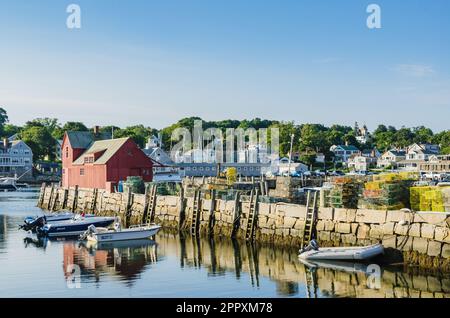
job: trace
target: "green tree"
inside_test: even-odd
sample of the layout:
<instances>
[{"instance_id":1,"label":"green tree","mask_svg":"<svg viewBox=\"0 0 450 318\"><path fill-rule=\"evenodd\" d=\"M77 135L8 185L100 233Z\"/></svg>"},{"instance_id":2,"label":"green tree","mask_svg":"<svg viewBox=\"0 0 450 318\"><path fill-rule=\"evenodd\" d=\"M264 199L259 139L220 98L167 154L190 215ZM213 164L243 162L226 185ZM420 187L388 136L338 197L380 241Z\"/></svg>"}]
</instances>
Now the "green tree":
<instances>
[{"instance_id":1,"label":"green tree","mask_svg":"<svg viewBox=\"0 0 450 318\"><path fill-rule=\"evenodd\" d=\"M14 135L19 133L21 129L21 127L10 124L6 124L3 126L3 130L2 137L10 137Z\"/></svg>"},{"instance_id":2,"label":"green tree","mask_svg":"<svg viewBox=\"0 0 450 318\"><path fill-rule=\"evenodd\" d=\"M7 113L5 109L0 107L0 135L3 136L4 134L4 128L5 124L9 122L9 119Z\"/></svg>"},{"instance_id":3,"label":"green tree","mask_svg":"<svg viewBox=\"0 0 450 318\"><path fill-rule=\"evenodd\" d=\"M67 131L89 131L89 130L83 123L79 122L66 122L62 128L64 132Z\"/></svg>"},{"instance_id":4,"label":"green tree","mask_svg":"<svg viewBox=\"0 0 450 318\"><path fill-rule=\"evenodd\" d=\"M423 126L413 128L412 134L413 133L414 134L413 141L416 143L431 143L434 135L432 130Z\"/></svg>"},{"instance_id":5,"label":"green tree","mask_svg":"<svg viewBox=\"0 0 450 318\"><path fill-rule=\"evenodd\" d=\"M133 126L127 127L116 132L114 132L114 137L117 138L129 137L133 139L141 148L144 147L145 144L147 140L155 130L151 129L152 128L145 127L142 125L135 125L137 126Z\"/></svg>"},{"instance_id":6,"label":"green tree","mask_svg":"<svg viewBox=\"0 0 450 318\"><path fill-rule=\"evenodd\" d=\"M434 143L440 145L442 154L450 154L450 130L446 130L434 135L432 141Z\"/></svg>"},{"instance_id":7,"label":"green tree","mask_svg":"<svg viewBox=\"0 0 450 318\"><path fill-rule=\"evenodd\" d=\"M33 152L34 158L39 159L44 159L44 157L48 156L50 160L54 160L55 156L55 140L49 132L47 128L39 125L29 126L20 132L20 137L23 141L29 145Z\"/></svg>"}]
</instances>

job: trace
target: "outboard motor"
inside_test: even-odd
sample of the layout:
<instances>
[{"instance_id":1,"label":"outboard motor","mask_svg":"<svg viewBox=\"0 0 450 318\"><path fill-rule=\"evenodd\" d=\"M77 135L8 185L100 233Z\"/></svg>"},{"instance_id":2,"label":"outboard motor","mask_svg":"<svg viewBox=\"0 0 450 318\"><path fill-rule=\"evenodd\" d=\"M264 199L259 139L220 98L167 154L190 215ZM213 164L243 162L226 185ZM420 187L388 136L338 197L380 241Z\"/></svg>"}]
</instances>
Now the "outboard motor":
<instances>
[{"instance_id":1,"label":"outboard motor","mask_svg":"<svg viewBox=\"0 0 450 318\"><path fill-rule=\"evenodd\" d=\"M312 250L317 251L319 250L319 245L316 240L311 240L308 245L299 251L300 254L307 252Z\"/></svg>"},{"instance_id":2,"label":"outboard motor","mask_svg":"<svg viewBox=\"0 0 450 318\"><path fill-rule=\"evenodd\" d=\"M24 230L28 232L29 231L36 232L38 228L39 228L43 227L46 223L46 217L44 216L40 217L37 217L37 218L33 220L29 219L30 218L25 219L24 224L19 227L19 228Z\"/></svg>"},{"instance_id":3,"label":"outboard motor","mask_svg":"<svg viewBox=\"0 0 450 318\"><path fill-rule=\"evenodd\" d=\"M86 231L82 234L79 236L79 240L82 241L86 240L89 236L90 235L96 233L96 227L94 225L90 225Z\"/></svg>"}]
</instances>

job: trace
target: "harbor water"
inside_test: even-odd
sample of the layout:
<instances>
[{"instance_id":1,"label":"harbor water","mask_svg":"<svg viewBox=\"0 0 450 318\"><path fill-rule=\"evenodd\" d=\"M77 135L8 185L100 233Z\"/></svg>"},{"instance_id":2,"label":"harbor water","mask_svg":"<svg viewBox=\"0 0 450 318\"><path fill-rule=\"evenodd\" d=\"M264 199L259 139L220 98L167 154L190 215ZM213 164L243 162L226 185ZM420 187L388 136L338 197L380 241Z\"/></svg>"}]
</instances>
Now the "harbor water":
<instances>
[{"instance_id":1,"label":"harbor water","mask_svg":"<svg viewBox=\"0 0 450 318\"><path fill-rule=\"evenodd\" d=\"M36 207L38 192L0 193L0 297L205 297L297 297L301 298L350 297L428 297L441 298L450 296L450 276L436 272L423 273L403 266L380 267L376 264L330 263L302 264L298 259L296 250L254 245L225 238L194 238L161 231L154 240L115 243L96 245L81 243L75 240L44 240L18 229L25 216L41 215L42 211Z\"/></svg>"}]
</instances>

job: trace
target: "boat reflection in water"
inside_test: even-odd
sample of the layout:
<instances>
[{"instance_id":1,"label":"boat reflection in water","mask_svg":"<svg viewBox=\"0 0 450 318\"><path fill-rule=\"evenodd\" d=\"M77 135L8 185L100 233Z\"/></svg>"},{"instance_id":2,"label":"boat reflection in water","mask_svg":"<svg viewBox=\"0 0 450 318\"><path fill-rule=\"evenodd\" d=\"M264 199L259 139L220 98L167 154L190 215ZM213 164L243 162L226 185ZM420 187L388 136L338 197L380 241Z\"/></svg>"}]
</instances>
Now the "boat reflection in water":
<instances>
[{"instance_id":1,"label":"boat reflection in water","mask_svg":"<svg viewBox=\"0 0 450 318\"><path fill-rule=\"evenodd\" d=\"M141 240L119 242L103 243L100 244L88 242L84 243L76 242L66 242L63 247L64 259L63 266L66 279L73 274L67 270L75 265L79 266L82 281L94 281L99 282L102 275L107 275L116 277L130 285L139 278L139 275L145 271L149 265L156 263L158 259L156 249L156 242L147 239Z\"/></svg>"}]
</instances>

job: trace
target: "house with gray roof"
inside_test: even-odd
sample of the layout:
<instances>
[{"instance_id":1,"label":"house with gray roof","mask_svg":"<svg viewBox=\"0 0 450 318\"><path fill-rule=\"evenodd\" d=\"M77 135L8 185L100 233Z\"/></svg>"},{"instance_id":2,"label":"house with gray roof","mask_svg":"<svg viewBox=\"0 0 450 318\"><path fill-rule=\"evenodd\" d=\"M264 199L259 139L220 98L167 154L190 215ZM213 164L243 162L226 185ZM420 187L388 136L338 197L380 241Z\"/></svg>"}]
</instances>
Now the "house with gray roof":
<instances>
[{"instance_id":1,"label":"house with gray roof","mask_svg":"<svg viewBox=\"0 0 450 318\"><path fill-rule=\"evenodd\" d=\"M8 138L4 138L2 143L0 143L0 177L15 177L27 179L32 178L33 174L33 153L31 149L24 141L16 139L11 142Z\"/></svg>"}]
</instances>

